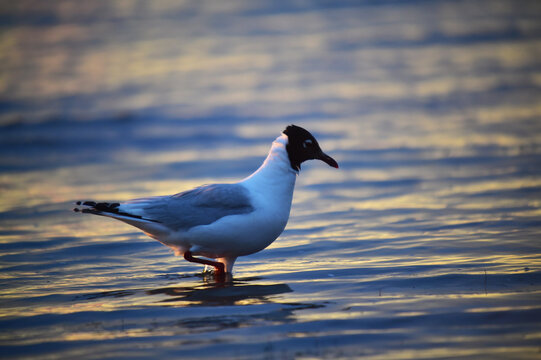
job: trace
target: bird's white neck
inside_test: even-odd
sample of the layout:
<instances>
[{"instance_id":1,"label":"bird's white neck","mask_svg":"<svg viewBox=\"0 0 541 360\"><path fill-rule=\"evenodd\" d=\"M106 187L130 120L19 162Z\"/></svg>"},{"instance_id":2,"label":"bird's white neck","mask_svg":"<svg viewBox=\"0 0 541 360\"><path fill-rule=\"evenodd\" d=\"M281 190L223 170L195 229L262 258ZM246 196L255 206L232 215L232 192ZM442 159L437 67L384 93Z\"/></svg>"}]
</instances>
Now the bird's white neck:
<instances>
[{"instance_id":1,"label":"bird's white neck","mask_svg":"<svg viewBox=\"0 0 541 360\"><path fill-rule=\"evenodd\" d=\"M291 167L286 147L288 140L288 138L284 133L273 142L267 157L261 166L250 176L243 180L243 183L247 184L258 183L262 190L266 186L273 188L272 190L279 190L276 188L281 188L292 193L296 178L298 172Z\"/></svg>"}]
</instances>

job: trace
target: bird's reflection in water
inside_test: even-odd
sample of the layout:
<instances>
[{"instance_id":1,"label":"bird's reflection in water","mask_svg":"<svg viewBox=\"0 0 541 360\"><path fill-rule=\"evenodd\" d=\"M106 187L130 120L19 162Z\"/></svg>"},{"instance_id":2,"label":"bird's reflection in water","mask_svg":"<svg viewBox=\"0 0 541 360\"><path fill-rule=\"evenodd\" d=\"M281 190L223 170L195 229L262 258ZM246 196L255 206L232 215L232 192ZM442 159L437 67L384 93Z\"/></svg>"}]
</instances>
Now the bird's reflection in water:
<instances>
[{"instance_id":1,"label":"bird's reflection in water","mask_svg":"<svg viewBox=\"0 0 541 360\"><path fill-rule=\"evenodd\" d=\"M269 296L292 292L291 288L286 284L267 284L263 285L255 284L250 284L247 282L256 278L245 279L213 282L211 281L205 281L200 285L188 287L166 287L145 291L149 295L164 295L168 296L160 302L169 305L176 303L186 306L213 306L236 305L259 304L267 303L271 302Z\"/></svg>"},{"instance_id":2,"label":"bird's reflection in water","mask_svg":"<svg viewBox=\"0 0 541 360\"><path fill-rule=\"evenodd\" d=\"M107 303L107 312L94 311L92 315L95 328L105 332L117 328L120 322L120 336L125 336L127 331L141 337L141 334L166 334L180 336L201 333L212 333L219 330L261 325L290 323L296 321L295 311L320 307L321 304L294 303L284 302L280 294L289 293L293 291L287 284L267 284L260 278L242 278L224 282L212 281L204 276L196 275L180 275L166 274L160 276L172 281L170 286L152 289L125 289L87 294L72 299L81 304L87 301L93 303ZM140 316L129 317L131 310L139 312ZM179 342L192 343L193 339L188 340L178 339ZM165 308L175 308L178 310L172 314L171 310ZM115 306L117 311L111 311Z\"/></svg>"}]
</instances>

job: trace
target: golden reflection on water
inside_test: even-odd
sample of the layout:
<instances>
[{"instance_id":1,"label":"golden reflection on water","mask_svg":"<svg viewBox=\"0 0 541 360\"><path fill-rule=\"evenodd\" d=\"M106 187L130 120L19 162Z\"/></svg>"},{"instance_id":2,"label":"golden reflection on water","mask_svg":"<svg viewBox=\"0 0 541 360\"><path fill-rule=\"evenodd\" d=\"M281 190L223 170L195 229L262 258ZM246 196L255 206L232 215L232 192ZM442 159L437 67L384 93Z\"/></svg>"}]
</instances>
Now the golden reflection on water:
<instances>
[{"instance_id":1,"label":"golden reflection on water","mask_svg":"<svg viewBox=\"0 0 541 360\"><path fill-rule=\"evenodd\" d=\"M227 23L227 30L237 31L235 35L207 32L196 16L176 25L178 29L172 37L168 27L173 25L168 21L154 24L147 21L131 22L129 18L131 11L120 11L113 5L95 5L95 12L116 13L137 36L126 41L97 42L110 32L112 26L106 18L84 25L68 22L46 27L24 26L6 30L1 38L0 45L6 66L0 85L0 91L11 99L33 99L92 94L99 95L98 107L86 110L133 111L150 107L182 107L182 114L207 113L209 108L223 105L236 106L252 114L280 115L289 110L309 112L310 107L330 106L328 99L361 100L365 98L394 99L415 99L461 93L478 93L521 81L535 81L540 75L535 70L527 80L506 74L507 70L535 67L540 56L540 42L536 40L488 42L474 45L432 44L408 48L377 47L366 49L348 49L344 54L331 52L328 45L343 39L374 42L390 40L422 41L430 36L430 26L414 20L406 22L386 21L382 24L358 21L330 32L324 25L327 17L317 12L295 15L292 23L289 15L261 15L254 19L243 17L242 21ZM277 66L291 64L294 68L302 66L300 55L303 51L316 54L328 52L329 61L346 56L355 64L354 70L364 76L326 78L319 68L302 67L302 71L273 71ZM497 20L469 22L446 19L440 25L440 34L452 37L500 30L506 25ZM255 42L245 35L252 28L281 31L283 35L260 33ZM484 63L496 63L501 73L472 72ZM168 3L160 11L148 6L148 18L165 9L180 9L191 6ZM127 85L148 87L147 91L122 94L121 89ZM393 75L397 64L405 64L403 71L413 79L409 81ZM403 14L389 8L387 13L377 13L376 18L383 16L390 19L394 16L403 19ZM66 20L79 16L71 11L67 12L51 7L50 12L63 14ZM329 16L349 15L345 9L327 9ZM69 46L75 43L90 44L82 52ZM99 96L117 91L118 97ZM310 80L310 86L299 86L305 80ZM236 23L242 23L244 32L237 28ZM287 28L297 33L290 37ZM358 12L362 19L370 15ZM228 51L222 51L222 43L227 46ZM522 23L525 32L528 27L527 23ZM197 28L201 34L193 36Z\"/></svg>"},{"instance_id":2,"label":"golden reflection on water","mask_svg":"<svg viewBox=\"0 0 541 360\"><path fill-rule=\"evenodd\" d=\"M236 181L256 169L239 166L260 156L262 162L271 142L288 123L295 122L315 132L324 150L340 162L339 172L316 163L303 165L287 231L264 252L237 260L236 276L264 286L281 280L293 290L264 297L250 296L226 302L234 310L269 305L309 304L288 320L300 325L344 320L405 319L412 324L385 328L382 332L405 334L430 326L417 324L414 319L445 314L507 314L540 310L537 274L541 265L537 241L541 182L536 169L539 150L541 103L536 97L541 82L539 24L527 17L511 23L527 37L497 37L509 31L505 14L512 2L498 1L487 10L475 2L424 4L422 11L413 4L359 9L342 8L249 16L239 10L261 10L258 4L211 2L199 3L149 2L142 17L136 3L117 1L102 3L34 5L28 11L48 10L60 19L58 24L7 26L0 36L0 95L13 106L0 114L0 125L13 123L25 146L34 147L45 167L24 151L2 155L2 166L9 170L0 174L2 225L1 245L9 245L2 254L7 260L0 277L4 283L0 319L89 312L113 314L120 309L189 308L199 316L208 316L205 310L214 305L197 292L213 289L199 277L174 277L200 271L126 224L70 212L75 200L119 200L176 193L206 183ZM143 116L103 131L115 144L115 133L134 128L129 141L98 160L78 163L55 161L57 145L78 156L62 137L47 136L25 125L65 117L69 123L91 121L126 111ZM193 335L189 326L155 326L145 322L141 327L112 330L100 322L59 330L44 341L43 335L21 337L18 344L35 345L48 341L95 341L163 336ZM488 341L488 336L440 335L426 335L427 348L374 355L367 358L410 358L479 355L479 342ZM378 335L381 330L301 326L286 334L290 339L344 335ZM523 354L532 347L490 347L491 355ZM180 21L173 16L156 21L154 17L188 9L193 14ZM209 135L211 147L182 140L203 137ZM540 334L530 330L508 336L538 339ZM439 21L424 21L424 13L440 14ZM221 17L219 32L208 14ZM452 341L461 347L428 346ZM472 15L476 21L465 21L458 14ZM64 130L62 124L42 131ZM251 318L238 329L257 323ZM484 16L490 10L498 16Z\"/></svg>"}]
</instances>

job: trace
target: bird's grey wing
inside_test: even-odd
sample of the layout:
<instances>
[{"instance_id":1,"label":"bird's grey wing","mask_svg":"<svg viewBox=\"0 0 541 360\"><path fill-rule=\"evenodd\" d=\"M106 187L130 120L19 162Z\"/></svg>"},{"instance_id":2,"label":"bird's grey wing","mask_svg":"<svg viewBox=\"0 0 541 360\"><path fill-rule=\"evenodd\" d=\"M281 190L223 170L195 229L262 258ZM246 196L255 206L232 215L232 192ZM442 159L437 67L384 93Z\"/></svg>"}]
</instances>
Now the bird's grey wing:
<instances>
[{"instance_id":1,"label":"bird's grey wing","mask_svg":"<svg viewBox=\"0 0 541 360\"><path fill-rule=\"evenodd\" d=\"M200 225L205 225L210 224L223 217L231 215L248 213L254 210L248 195L248 191L244 186L237 184L215 184L211 185L206 185L170 196L164 196L148 199L152 201L145 202L143 198L132 203L138 206L141 211L140 213L144 218L159 222L171 229L176 230L185 230Z\"/></svg>"}]
</instances>

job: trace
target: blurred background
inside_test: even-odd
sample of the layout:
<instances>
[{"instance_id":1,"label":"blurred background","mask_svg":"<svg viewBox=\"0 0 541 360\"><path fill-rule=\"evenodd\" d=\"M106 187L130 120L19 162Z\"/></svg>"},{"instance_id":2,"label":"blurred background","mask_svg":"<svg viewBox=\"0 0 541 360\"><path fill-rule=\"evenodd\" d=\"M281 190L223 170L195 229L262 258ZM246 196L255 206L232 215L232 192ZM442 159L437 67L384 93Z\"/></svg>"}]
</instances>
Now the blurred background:
<instances>
[{"instance_id":1,"label":"blurred background","mask_svg":"<svg viewBox=\"0 0 541 360\"><path fill-rule=\"evenodd\" d=\"M0 1L0 249L2 308L2 353L13 355L105 357L113 350L117 357L150 356L190 356L190 352L177 353L177 346L240 359L261 350L266 358L366 356L393 358L447 356L538 357L541 280L541 1L530 0L185 1L18 1ZM202 269L172 256L169 250L124 224L69 212L77 199L118 200L175 193L206 183L237 181L258 168L273 140L290 123L309 129L340 166L339 172L321 163L305 163L298 179L290 221L285 233L269 249L236 262L238 296L211 293L214 288L193 275ZM208 314L212 307L217 328L209 327ZM256 339L253 331L266 333L269 340ZM187 313L181 309L195 305L201 309Z\"/></svg>"}]
</instances>

